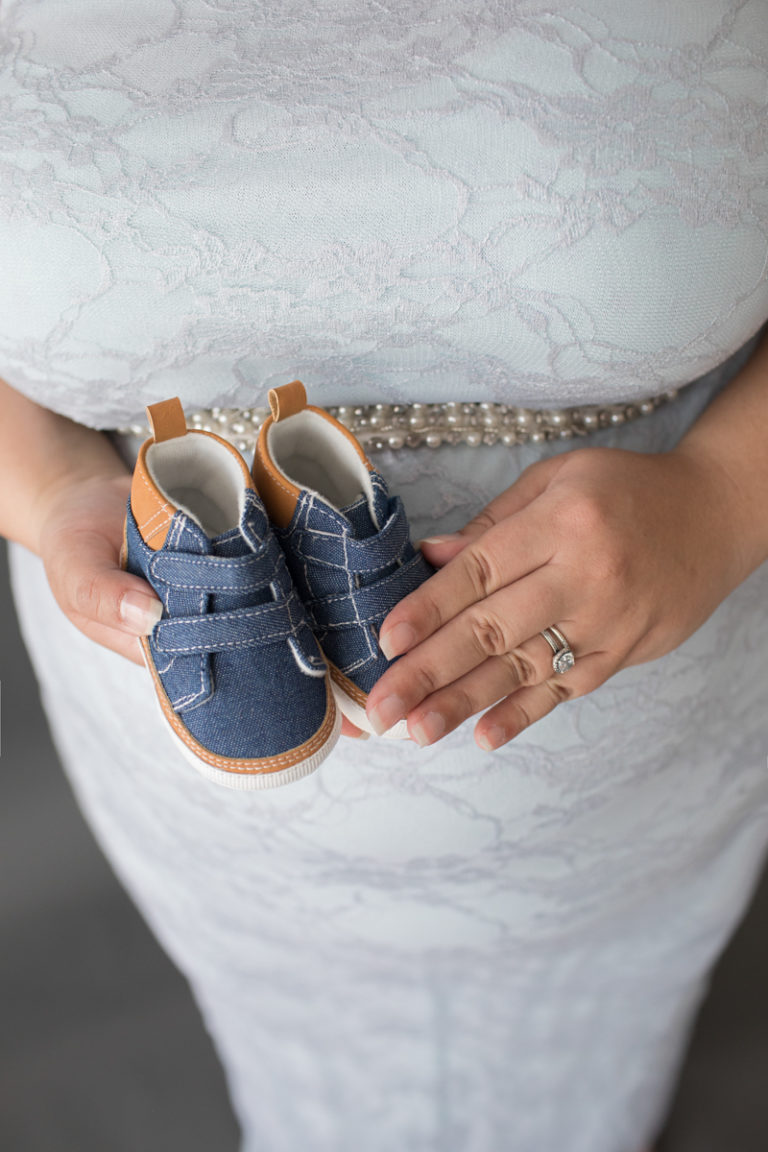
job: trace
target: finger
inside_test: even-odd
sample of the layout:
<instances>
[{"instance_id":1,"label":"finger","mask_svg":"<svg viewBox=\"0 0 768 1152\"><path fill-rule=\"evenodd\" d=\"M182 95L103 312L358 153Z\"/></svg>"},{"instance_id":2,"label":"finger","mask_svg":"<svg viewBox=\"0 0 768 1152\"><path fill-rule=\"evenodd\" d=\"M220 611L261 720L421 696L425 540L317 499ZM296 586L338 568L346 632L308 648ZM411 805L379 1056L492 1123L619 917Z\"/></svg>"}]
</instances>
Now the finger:
<instances>
[{"instance_id":1,"label":"finger","mask_svg":"<svg viewBox=\"0 0 768 1152\"><path fill-rule=\"evenodd\" d=\"M459 533L437 537L426 538L418 542L418 546L432 566L439 569L443 567L470 543L471 536Z\"/></svg>"},{"instance_id":2,"label":"finger","mask_svg":"<svg viewBox=\"0 0 768 1152\"><path fill-rule=\"evenodd\" d=\"M357 739L365 740L369 739L370 734L356 727L347 717L342 715L341 735Z\"/></svg>"},{"instance_id":3,"label":"finger","mask_svg":"<svg viewBox=\"0 0 768 1152\"><path fill-rule=\"evenodd\" d=\"M368 694L367 713L375 730L380 733L405 716L433 692L453 682L490 658L510 652L538 633L555 618L570 626L561 591L550 586L550 577L539 571L521 580L460 613L393 664Z\"/></svg>"},{"instance_id":4,"label":"finger","mask_svg":"<svg viewBox=\"0 0 768 1152\"><path fill-rule=\"evenodd\" d=\"M409 734L421 746L431 744L457 727L471 716L482 711L521 687L535 685L552 676L552 652L542 637L536 636L502 656L490 658L470 672L424 699L407 717Z\"/></svg>"},{"instance_id":5,"label":"finger","mask_svg":"<svg viewBox=\"0 0 768 1152\"><path fill-rule=\"evenodd\" d=\"M615 654L602 651L579 658L575 666L562 675L556 675L535 686L521 688L498 703L482 716L475 727L475 740L483 750L495 750L547 715L561 702L585 695L599 686L618 670L619 662Z\"/></svg>"},{"instance_id":6,"label":"finger","mask_svg":"<svg viewBox=\"0 0 768 1152\"><path fill-rule=\"evenodd\" d=\"M43 557L52 589L61 607L70 618L78 617L104 627L137 636L149 634L162 615L162 604L147 581L120 569L113 542L97 532L80 531L56 536Z\"/></svg>"},{"instance_id":7,"label":"finger","mask_svg":"<svg viewBox=\"0 0 768 1152\"><path fill-rule=\"evenodd\" d=\"M465 609L540 568L551 559L553 546L546 532L542 531L542 516L526 510L490 529L467 546L447 564L402 600L388 615L382 625L379 638L380 647L389 660L406 652L435 632Z\"/></svg>"},{"instance_id":8,"label":"finger","mask_svg":"<svg viewBox=\"0 0 768 1152\"><path fill-rule=\"evenodd\" d=\"M427 537L418 542L421 549L425 544L430 554L439 558L441 566L470 542L503 520L515 515L543 493L551 481L553 475L561 466L561 461L556 457L535 464L525 469L514 483L487 505L474 517L455 533Z\"/></svg>"}]
</instances>

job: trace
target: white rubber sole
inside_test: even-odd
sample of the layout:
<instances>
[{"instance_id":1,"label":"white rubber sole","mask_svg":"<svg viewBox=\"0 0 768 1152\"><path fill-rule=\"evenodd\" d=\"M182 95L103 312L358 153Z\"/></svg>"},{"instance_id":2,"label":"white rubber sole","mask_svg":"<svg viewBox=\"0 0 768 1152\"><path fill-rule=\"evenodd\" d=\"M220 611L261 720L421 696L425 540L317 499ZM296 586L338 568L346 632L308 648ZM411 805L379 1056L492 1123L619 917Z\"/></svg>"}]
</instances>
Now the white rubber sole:
<instances>
[{"instance_id":1,"label":"white rubber sole","mask_svg":"<svg viewBox=\"0 0 768 1152\"><path fill-rule=\"evenodd\" d=\"M359 728L373 735L378 735L374 730L367 716L365 709L349 696L333 677L331 677L333 691L338 708L348 720ZM383 738L392 739L410 739L406 720L402 719L382 734Z\"/></svg>"},{"instance_id":2,"label":"white rubber sole","mask_svg":"<svg viewBox=\"0 0 768 1152\"><path fill-rule=\"evenodd\" d=\"M333 749L339 739L342 720L342 714L337 707L332 728L327 740L313 755L284 769L270 771L258 770L225 770L219 769L196 756L165 720L166 727L179 750L188 762L206 779L231 790L242 791L262 790L277 787L294 782L312 773L323 762Z\"/></svg>"}]
</instances>

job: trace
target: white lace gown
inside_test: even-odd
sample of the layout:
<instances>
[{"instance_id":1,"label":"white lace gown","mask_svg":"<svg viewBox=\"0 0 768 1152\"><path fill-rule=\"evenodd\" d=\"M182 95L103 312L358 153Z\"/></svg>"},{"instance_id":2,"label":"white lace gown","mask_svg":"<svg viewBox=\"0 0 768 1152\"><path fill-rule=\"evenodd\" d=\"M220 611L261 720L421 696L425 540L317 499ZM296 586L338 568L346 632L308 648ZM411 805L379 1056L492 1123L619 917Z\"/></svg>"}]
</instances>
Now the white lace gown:
<instances>
[{"instance_id":1,"label":"white lace gown","mask_svg":"<svg viewBox=\"0 0 768 1152\"><path fill-rule=\"evenodd\" d=\"M659 413L592 441L648 451L668 449L748 357L767 314L768 14L763 0L477 4L424 0L373 5L357 0L7 0L0 11L0 373L29 396L84 423L105 429L141 416L143 404L177 393L187 406L264 404L268 387L301 376L315 402L500 400L540 407L633 399L699 379ZM281 790L237 795L205 782L176 754L159 718L145 671L88 642L57 611L38 561L17 547L11 555L20 616L64 765L98 840L163 945L189 979L228 1076L247 1152L639 1152L660 1124L708 973L749 899L768 839L768 731L764 661L768 570L760 569L680 648L660 660L622 672L589 696L563 706L493 755L476 748L470 722L431 748L343 741L316 774ZM543 454L579 446L565 444L402 451L376 457L420 534L457 528Z\"/></svg>"}]
</instances>

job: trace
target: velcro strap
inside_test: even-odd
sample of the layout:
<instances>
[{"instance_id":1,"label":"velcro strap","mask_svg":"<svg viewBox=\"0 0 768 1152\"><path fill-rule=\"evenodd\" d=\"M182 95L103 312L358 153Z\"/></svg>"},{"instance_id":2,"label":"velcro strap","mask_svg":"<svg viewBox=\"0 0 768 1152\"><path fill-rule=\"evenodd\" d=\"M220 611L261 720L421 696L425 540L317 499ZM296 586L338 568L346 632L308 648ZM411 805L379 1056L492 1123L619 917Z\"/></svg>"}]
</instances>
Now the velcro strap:
<instances>
[{"instance_id":1,"label":"velcro strap","mask_svg":"<svg viewBox=\"0 0 768 1152\"><path fill-rule=\"evenodd\" d=\"M275 576L276 554L271 564L261 549L259 552L237 557L226 557L203 555L184 552L157 552L150 562L150 572L154 578L177 589L210 592L231 592L253 590L269 585Z\"/></svg>"},{"instance_id":2,"label":"velcro strap","mask_svg":"<svg viewBox=\"0 0 768 1152\"><path fill-rule=\"evenodd\" d=\"M317 558L332 567L338 567L353 573L374 572L394 563L401 555L409 540L409 527L404 507L399 497L392 497L392 513L377 534L361 539L348 535L343 536L344 556L337 563L327 558L325 552ZM307 557L313 555L312 544L305 538L301 545ZM323 536L319 535L319 549L323 549ZM307 537L313 537L311 531Z\"/></svg>"},{"instance_id":3,"label":"velcro strap","mask_svg":"<svg viewBox=\"0 0 768 1152\"><path fill-rule=\"evenodd\" d=\"M332 630L362 624L374 624L381 621L398 602L422 584L433 570L419 551L410 560L390 574L375 582L342 594L336 594L308 602L305 606L318 629Z\"/></svg>"},{"instance_id":4,"label":"velcro strap","mask_svg":"<svg viewBox=\"0 0 768 1152\"><path fill-rule=\"evenodd\" d=\"M299 601L293 592L288 598L273 603L228 611L197 616L178 617L158 623L151 636L158 651L172 655L219 652L275 643L293 636L302 623L303 615Z\"/></svg>"}]
</instances>

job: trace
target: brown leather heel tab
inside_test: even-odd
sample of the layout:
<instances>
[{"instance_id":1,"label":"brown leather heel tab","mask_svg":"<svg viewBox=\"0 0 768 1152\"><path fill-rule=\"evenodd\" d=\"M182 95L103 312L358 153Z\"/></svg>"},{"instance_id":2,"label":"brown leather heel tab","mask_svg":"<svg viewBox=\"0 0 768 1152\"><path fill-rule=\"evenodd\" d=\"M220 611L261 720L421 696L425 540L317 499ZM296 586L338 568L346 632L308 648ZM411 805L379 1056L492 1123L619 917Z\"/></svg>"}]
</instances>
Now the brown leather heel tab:
<instances>
[{"instance_id":1,"label":"brown leather heel tab","mask_svg":"<svg viewBox=\"0 0 768 1152\"><path fill-rule=\"evenodd\" d=\"M178 396L158 403L147 406L146 411L151 432L155 443L185 435L187 431L186 421L182 405Z\"/></svg>"},{"instance_id":2,"label":"brown leather heel tab","mask_svg":"<svg viewBox=\"0 0 768 1152\"><path fill-rule=\"evenodd\" d=\"M305 408L307 403L307 393L301 381L296 380L290 383L269 391L268 397L273 420L277 422L296 414Z\"/></svg>"}]
</instances>

